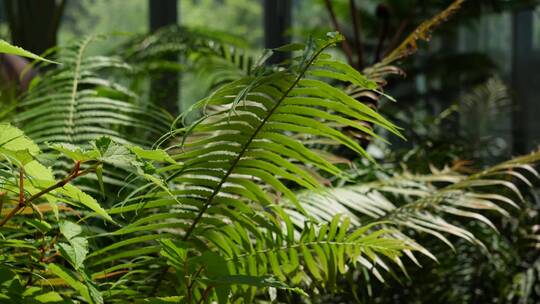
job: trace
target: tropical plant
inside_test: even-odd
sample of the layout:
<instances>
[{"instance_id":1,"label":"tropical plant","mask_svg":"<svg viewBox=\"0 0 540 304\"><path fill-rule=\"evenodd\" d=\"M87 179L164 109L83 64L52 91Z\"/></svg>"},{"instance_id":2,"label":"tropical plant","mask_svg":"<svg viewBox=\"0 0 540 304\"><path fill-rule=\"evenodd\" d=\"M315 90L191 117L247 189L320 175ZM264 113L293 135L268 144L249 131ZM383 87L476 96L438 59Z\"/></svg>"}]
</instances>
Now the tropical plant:
<instances>
[{"instance_id":1,"label":"tropical plant","mask_svg":"<svg viewBox=\"0 0 540 304\"><path fill-rule=\"evenodd\" d=\"M354 152L364 165L377 166L355 134L384 141L373 129L378 128L401 138L401 129L360 100L385 96L380 85L383 77L395 68L377 65L365 76L347 64L333 59L327 49L342 41L340 33L329 33L326 38L285 46L275 51L293 51L295 56L289 62L276 66L254 65L247 74L225 82L189 109L203 114L193 124L185 122L189 112L183 113L150 150L144 147L147 142L129 135L137 132L155 140L161 123L132 117L156 118L151 111L142 114L134 93L97 73L104 67L129 69L123 61L109 57L84 57L84 51L92 36L64 50L63 66L50 72L29 90L16 120L27 133L6 124L0 129L1 205L8 209L1 213L0 298L7 303L188 303L317 302L305 293L320 294L342 291L341 279L356 279L359 273L367 280L405 275L426 257L437 260L429 245L436 238L451 246L463 239L479 247L484 243L460 219L474 219L491 227L496 226L484 215L493 211L508 216L504 204L515 207L522 196L516 185L533 179L539 152L506 162L472 175L456 167L421 176L391 168L387 171L371 170L381 177L375 182L351 185L362 174L334 161L338 158L326 146L343 146ZM118 168L123 186L133 185L133 190L119 198L103 183L104 172ZM83 180L80 184L104 195L113 207L102 204L72 182L89 173L95 176L98 186ZM55 178L49 166L61 163L70 165L61 179ZM31 137L47 151L45 155ZM147 127L145 134L135 129Z\"/></svg>"},{"instance_id":2,"label":"tropical plant","mask_svg":"<svg viewBox=\"0 0 540 304\"><path fill-rule=\"evenodd\" d=\"M152 146L153 140L167 130L172 119L171 115L157 107L141 99L138 93L131 90L123 84L123 80L132 72L133 68L118 57L110 56L88 56L85 51L95 41L106 39L106 37L88 36L73 42L62 48L57 48L58 60L62 64L45 72L33 80L29 89L19 98L12 123L18 126L47 153L51 151L48 144L59 143L86 147L89 142L103 136L108 136L116 142L124 144L135 144L145 147ZM125 173L109 170L104 177L106 183L120 188L125 186L124 179ZM71 162L59 160L54 163L54 173L61 175L71 170ZM85 188L91 192L96 192L97 184ZM82 179L96 179L95 174L89 174Z\"/></svg>"},{"instance_id":3,"label":"tropical plant","mask_svg":"<svg viewBox=\"0 0 540 304\"><path fill-rule=\"evenodd\" d=\"M170 118L167 114L139 99L137 94L133 92L111 77L111 71L103 76L102 72L108 70L129 72L131 67L119 58L100 56L88 56L84 53L89 45L100 37L90 36L73 43L59 50L60 55L58 61L62 62L62 66L47 73L34 81L31 88L17 105L19 113L15 119L15 124L21 125L26 134L40 144L47 142L59 142L80 145L105 134L121 143L136 143L142 145L151 145L151 138L158 136L168 129ZM135 138L129 134L138 134Z\"/></svg>"},{"instance_id":4,"label":"tropical plant","mask_svg":"<svg viewBox=\"0 0 540 304\"><path fill-rule=\"evenodd\" d=\"M138 147L125 147L115 144L108 138L103 137L93 142L91 150L82 151L71 146L54 145L50 148L76 159L70 172L60 180L55 178L51 169L43 165L38 159L42 155L39 147L18 129L8 124L2 124L0 134L0 155L2 162L0 204L2 239L1 278L0 297L3 303L65 303L66 296L42 286L50 286L67 284L89 303L102 303L103 299L83 263L88 253L88 240L84 236L83 227L72 221L73 217L99 217L114 224L115 222L107 212L95 199L72 184L74 180L91 173L101 176L104 166L112 164L118 167L130 167L133 171L149 177L150 164L144 159L169 159L163 151L146 151ZM62 280L56 283L42 275L55 275ZM64 266L71 265L77 275ZM56 260L59 255L65 260L60 263ZM149 178L155 183L159 183L159 178ZM86 224L86 229L93 227Z\"/></svg>"},{"instance_id":5,"label":"tropical plant","mask_svg":"<svg viewBox=\"0 0 540 304\"><path fill-rule=\"evenodd\" d=\"M180 99L182 109L186 109L193 104L193 101L203 98L212 89L225 82L235 80L250 73L254 65L263 63L256 60L255 52L248 48L247 43L242 39L224 32L213 31L200 28L189 28L184 26L172 25L158 30L152 33L136 35L127 41L118 49L117 53L134 67L137 77L133 78L134 86L138 87L147 83L144 80L149 78L158 82L160 76L172 77L176 82L179 72L182 76L181 92L184 97ZM153 103L163 103L164 99L157 95Z\"/></svg>"}]
</instances>

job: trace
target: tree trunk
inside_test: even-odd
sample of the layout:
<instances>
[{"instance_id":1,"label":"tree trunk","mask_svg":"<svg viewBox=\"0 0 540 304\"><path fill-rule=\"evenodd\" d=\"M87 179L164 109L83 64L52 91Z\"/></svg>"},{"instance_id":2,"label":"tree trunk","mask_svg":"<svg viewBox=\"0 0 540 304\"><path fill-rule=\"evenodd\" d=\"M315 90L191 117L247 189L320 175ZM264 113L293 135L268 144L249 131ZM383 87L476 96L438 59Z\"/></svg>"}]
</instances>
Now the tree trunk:
<instances>
[{"instance_id":1,"label":"tree trunk","mask_svg":"<svg viewBox=\"0 0 540 304\"><path fill-rule=\"evenodd\" d=\"M54 47L57 42L57 35L65 5L66 0L4 0L4 8L10 30L12 42L16 45L37 54L41 54L50 48Z\"/></svg>"},{"instance_id":2,"label":"tree trunk","mask_svg":"<svg viewBox=\"0 0 540 304\"><path fill-rule=\"evenodd\" d=\"M291 42L290 36L285 32L291 27L292 17L292 0L265 0L263 9L264 11L264 28L265 48L269 49L272 48L276 48ZM268 63L279 63L289 58L290 58L290 53L280 52L274 54L269 58Z\"/></svg>"},{"instance_id":3,"label":"tree trunk","mask_svg":"<svg viewBox=\"0 0 540 304\"><path fill-rule=\"evenodd\" d=\"M162 72L160 73L155 73L152 77L150 87L150 95L151 100L154 104L162 106L174 116L179 114L179 81L180 75L176 72ZM149 0L150 29L152 32L166 26L173 25L178 23L177 0ZM163 59L170 61L179 61L178 55L172 54Z\"/></svg>"}]
</instances>

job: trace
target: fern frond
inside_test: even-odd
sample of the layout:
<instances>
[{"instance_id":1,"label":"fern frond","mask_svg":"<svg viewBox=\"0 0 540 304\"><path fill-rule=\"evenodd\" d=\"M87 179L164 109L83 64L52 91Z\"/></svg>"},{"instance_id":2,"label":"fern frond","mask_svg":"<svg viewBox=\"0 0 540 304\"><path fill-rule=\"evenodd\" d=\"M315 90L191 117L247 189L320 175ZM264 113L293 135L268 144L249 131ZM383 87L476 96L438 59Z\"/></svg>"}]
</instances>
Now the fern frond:
<instances>
[{"instance_id":1,"label":"fern frond","mask_svg":"<svg viewBox=\"0 0 540 304\"><path fill-rule=\"evenodd\" d=\"M137 94L122 84L120 79L115 79L115 75L129 75L133 70L131 66L117 57L95 56L87 55L87 50L93 41L105 38L94 36L89 36L58 49L61 66L47 72L34 83L18 104L17 112L13 121L46 152L52 152L48 145L62 143L85 147L93 140L102 136L107 136L119 143L147 147L153 144L154 139L168 130L173 118L169 114L153 105L142 102ZM127 173L108 169L104 178L106 184L118 186L124 186ZM61 175L71 167L70 162L59 160L55 165L55 172ZM84 189L94 193L97 189L84 185ZM97 181L97 177L93 174L84 178Z\"/></svg>"},{"instance_id":2,"label":"fern frond","mask_svg":"<svg viewBox=\"0 0 540 304\"><path fill-rule=\"evenodd\" d=\"M445 22L457 11L458 11L465 0L455 0L445 9L430 19L423 22L394 50L383 59L382 62L388 64L404 57L410 56L416 52L418 47L417 45L418 41L427 40L431 38L431 33L436 27Z\"/></svg>"},{"instance_id":3,"label":"fern frond","mask_svg":"<svg viewBox=\"0 0 540 304\"><path fill-rule=\"evenodd\" d=\"M142 271L141 276L150 276L159 286L163 276L170 272L162 259L154 255L165 249L155 242L163 232L181 239L176 251L183 252L183 244L189 244L185 259L190 272L184 275L193 276L199 266L204 268L190 293L200 296L209 286L203 278L212 281L218 278L200 260L209 255L228 266L220 275L248 275L257 279L271 274L285 283L332 288L338 274L355 263L378 273L378 268L389 269L386 260L399 264L401 251L412 250L408 243L390 236L393 232L371 226L350 230L347 226L348 220L338 216L319 226L306 221L302 223L299 234L290 217L282 209L282 195L301 211L300 205L292 188L321 189L320 182L312 172L320 170L332 176L344 176L342 171L297 137L304 133L345 145L362 156L371 159L364 149L353 139L339 131L338 126L345 125L376 136L358 121L368 121L399 135L398 129L374 110L352 98L344 90L326 83L322 79L352 83L370 90L376 90L375 83L345 64L333 60L323 51L340 40L336 37L307 47L303 56L297 58L288 70L260 70L257 74L226 84L195 105L194 109L213 109L191 126L172 130L168 136L180 143L169 146L168 151L179 164L162 168L159 172L167 176L170 190L142 188L107 212L113 215L120 215L125 223L122 228L105 236L119 237L123 240L105 248L90 257L92 268L107 272L117 270L143 258L146 263L162 266L163 272ZM290 280L276 264L292 260L289 275L294 271L295 279ZM229 287L251 299L255 293L254 287ZM168 261L174 267L183 261Z\"/></svg>"},{"instance_id":4,"label":"fern frond","mask_svg":"<svg viewBox=\"0 0 540 304\"><path fill-rule=\"evenodd\" d=\"M334 40L314 50L297 69L297 73L280 72L254 77L245 78L224 86L195 106L201 108L218 105L226 106L231 109L209 114L192 127L176 131L184 133L184 144L177 147L186 151L174 154L175 160L184 162L182 169L174 173L174 181L182 186L187 195L193 187L198 187L199 205L199 213L186 233L186 240L209 208L218 201L225 201L227 196L236 196L241 190L265 206L274 200L267 193L266 185L290 198L292 202L296 202L295 196L279 178L287 180L309 189L314 189L320 186L317 180L297 164L300 162L334 174L340 174L338 169L298 141L291 139L291 135L299 132L336 141L364 156L370 158L360 145L332 127L334 123L344 124L369 133L370 131L352 119L367 121L380 125L398 134L397 128L373 110L351 98L342 91L312 77L322 77L352 82L358 85L374 89L374 84L363 76L344 64L327 59L321 55L324 49L333 44ZM257 181L263 182L265 189L257 185ZM200 180L207 180L205 186L201 187ZM328 110L335 111L340 114L330 114Z\"/></svg>"},{"instance_id":5,"label":"fern frond","mask_svg":"<svg viewBox=\"0 0 540 304\"><path fill-rule=\"evenodd\" d=\"M89 45L99 37L90 36L59 50L62 66L47 73L34 84L19 104L18 109L19 113L15 118L15 123L21 126L27 135L43 146L44 142L57 143L84 144L95 138L106 135L119 142L140 144L147 146L151 144L151 136L155 137L167 130L170 117L162 111L140 101L136 94L115 80L106 78L105 70L129 72L132 68L118 58L99 56L87 56L86 51Z\"/></svg>"},{"instance_id":6,"label":"fern frond","mask_svg":"<svg viewBox=\"0 0 540 304\"><path fill-rule=\"evenodd\" d=\"M386 220L405 228L432 235L453 248L452 242L444 235L453 235L478 245L484 246L467 228L450 218L482 222L497 231L496 227L484 213L494 212L504 216L509 216L508 208L520 208L516 202L524 199L518 184L531 185L531 181L540 177L532 165L540 159L540 151L529 155L513 159L494 166L475 174L467 175L450 168L439 170L433 169L433 173L422 175L406 172L370 183L332 188L317 192L306 191L299 194L298 198L303 208L317 220L325 221L340 213L349 217L354 225L364 225L373 221ZM306 220L300 213L292 210L291 214L299 224Z\"/></svg>"},{"instance_id":7,"label":"fern frond","mask_svg":"<svg viewBox=\"0 0 540 304\"><path fill-rule=\"evenodd\" d=\"M238 79L238 76L244 76L249 74L255 63L254 55L249 51L247 44L237 37L221 32L213 32L207 29L198 29L174 25L162 28L151 34L137 36L125 43L121 50L120 55L139 69L143 73L151 73L157 71L182 71L188 68L199 74L204 74L212 79L205 79L198 77L201 81L214 85L226 80ZM178 56L182 57L180 62Z\"/></svg>"}]
</instances>

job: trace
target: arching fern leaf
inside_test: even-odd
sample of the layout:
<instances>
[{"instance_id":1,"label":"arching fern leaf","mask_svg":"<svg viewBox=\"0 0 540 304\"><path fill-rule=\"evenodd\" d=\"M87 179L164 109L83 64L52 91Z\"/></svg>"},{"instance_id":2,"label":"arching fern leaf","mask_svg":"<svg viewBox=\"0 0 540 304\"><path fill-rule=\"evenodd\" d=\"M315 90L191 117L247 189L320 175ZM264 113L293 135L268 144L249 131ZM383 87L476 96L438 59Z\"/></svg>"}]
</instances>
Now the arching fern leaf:
<instances>
[{"instance_id":1,"label":"arching fern leaf","mask_svg":"<svg viewBox=\"0 0 540 304\"><path fill-rule=\"evenodd\" d=\"M104 135L108 136L121 143L151 144L151 138L156 136L167 130L170 119L166 113L140 101L136 94L111 77L113 71L129 72L131 67L116 57L90 56L86 54L87 48L98 37L90 36L58 50L62 66L46 73L34 84L18 105L18 114L15 118L15 123L23 129L25 133L39 144L47 142L57 143L84 144L91 140Z\"/></svg>"},{"instance_id":2,"label":"arching fern leaf","mask_svg":"<svg viewBox=\"0 0 540 304\"><path fill-rule=\"evenodd\" d=\"M304 210L319 221L326 221L339 214L348 216L353 224L359 227L373 222L386 221L399 226L401 231L414 231L431 235L453 248L449 235L460 238L479 246L484 246L480 240L467 228L466 223L470 221L478 221L497 231L496 227L488 217L487 212L496 213L502 216L509 216L511 209L520 207L517 203L523 199L523 194L518 185L532 186L532 182L540 177L533 166L540 158L540 151L535 153L507 161L474 174L461 173L454 168L434 169L432 174L414 174L407 171L372 182L326 189L325 191L305 191L299 194L298 198ZM300 223L305 221L305 217L296 211L291 209L290 214ZM405 234L395 235L405 240L414 236ZM416 249L431 256L427 250L420 247Z\"/></svg>"},{"instance_id":3,"label":"arching fern leaf","mask_svg":"<svg viewBox=\"0 0 540 304\"><path fill-rule=\"evenodd\" d=\"M403 250L411 249L407 243L392 237L392 231L371 226L349 229L347 218L338 216L320 225L310 222L308 213L302 212L308 218L298 229L283 210L281 196L287 197L298 210L302 209L292 188L318 189L322 187L314 172L319 170L334 176L344 176L340 169L296 138L296 134L304 133L343 144L366 158L371 158L359 144L336 129L336 125L347 125L375 136L369 129L363 127L358 121L369 121L399 135L397 128L375 111L352 98L339 88L326 83L323 79L350 82L371 90L377 88L374 83L345 64L333 60L323 52L340 39L339 35L309 45L288 69L261 69L255 74L225 85L195 105L193 109L218 108L222 110L212 110L191 126L172 130L167 136L178 143L169 147L168 151L179 164L165 167L159 171L168 177L170 192L157 187L142 187L124 202L107 211L112 215L119 214L126 222L121 229L109 235L125 239L88 256L92 267L106 273L127 267L136 267L139 262L145 265L162 265L156 273L151 266L134 275L136 280L154 280L154 287L138 292L167 296L163 278L174 269L178 277L183 277L190 283L180 284L186 294L199 298L212 297L225 304L229 296L254 299L256 288L245 280L245 275L258 282L270 274L287 285L334 289L337 276L353 264L371 268L388 268L385 260L400 264L399 257ZM176 240L175 246L156 242L165 232ZM239 282L233 286L217 283L228 279Z\"/></svg>"}]
</instances>

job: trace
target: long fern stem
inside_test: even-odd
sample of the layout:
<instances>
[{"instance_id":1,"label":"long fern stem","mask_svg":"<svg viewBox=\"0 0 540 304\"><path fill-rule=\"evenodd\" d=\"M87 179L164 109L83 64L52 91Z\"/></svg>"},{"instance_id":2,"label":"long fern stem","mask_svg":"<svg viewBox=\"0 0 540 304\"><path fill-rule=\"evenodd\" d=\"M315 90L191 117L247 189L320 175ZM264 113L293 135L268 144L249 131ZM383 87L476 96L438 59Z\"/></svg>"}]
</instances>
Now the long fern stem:
<instances>
[{"instance_id":1,"label":"long fern stem","mask_svg":"<svg viewBox=\"0 0 540 304\"><path fill-rule=\"evenodd\" d=\"M66 132L71 143L72 139L72 134L74 134L74 116L76 111L77 103L77 97L78 87L80 76L81 70L80 72L83 56L86 48L89 44L94 38L93 36L89 36L88 38L84 40L79 48L76 59L74 74L69 106L69 112L67 126L69 127L69 131Z\"/></svg>"},{"instance_id":2,"label":"long fern stem","mask_svg":"<svg viewBox=\"0 0 540 304\"><path fill-rule=\"evenodd\" d=\"M334 44L334 42L332 41L319 48L301 71L295 80L270 110L265 117L254 131L234 160L228 170L218 184L197 215L195 219L184 235L183 240L187 240L206 211L210 206L214 198L220 191L227 178L231 175L237 164L244 155L244 154L250 145L262 128L292 90L304 76L308 69L314 61L325 49Z\"/></svg>"}]
</instances>

